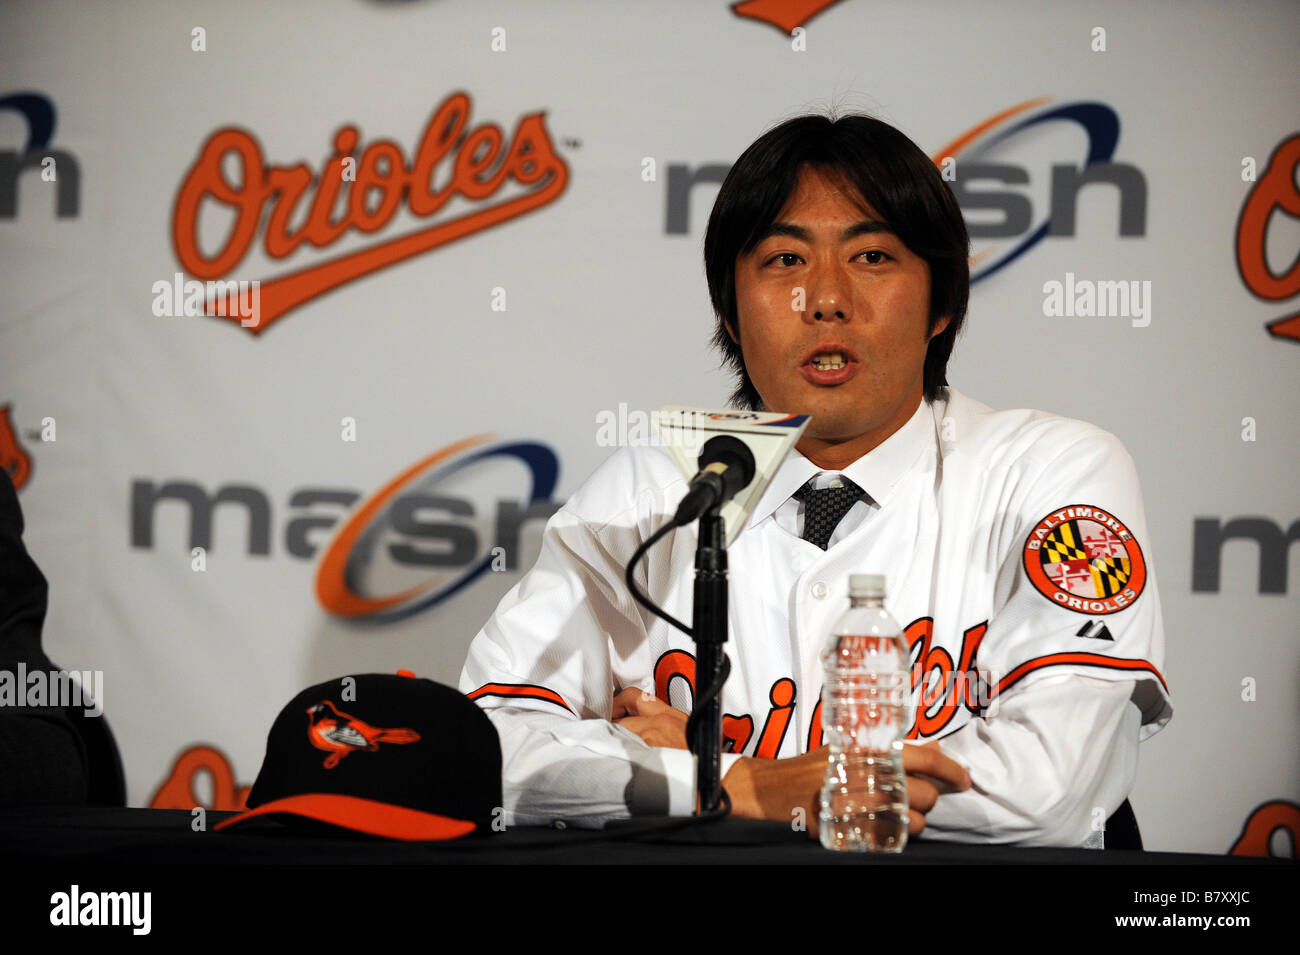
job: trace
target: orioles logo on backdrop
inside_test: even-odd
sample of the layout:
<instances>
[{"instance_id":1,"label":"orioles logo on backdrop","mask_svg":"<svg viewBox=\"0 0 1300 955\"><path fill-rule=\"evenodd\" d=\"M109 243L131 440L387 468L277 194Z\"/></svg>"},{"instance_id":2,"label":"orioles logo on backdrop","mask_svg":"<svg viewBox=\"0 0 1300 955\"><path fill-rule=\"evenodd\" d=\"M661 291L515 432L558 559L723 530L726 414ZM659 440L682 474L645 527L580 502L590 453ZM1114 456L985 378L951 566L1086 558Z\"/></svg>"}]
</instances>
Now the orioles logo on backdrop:
<instances>
[{"instance_id":1,"label":"orioles logo on backdrop","mask_svg":"<svg viewBox=\"0 0 1300 955\"><path fill-rule=\"evenodd\" d=\"M376 140L361 150L358 126L344 124L333 137L334 154L316 174L303 162L279 166L266 163L260 143L250 132L234 127L220 128L207 139L179 187L173 212L172 237L178 262L191 276L226 288L210 288L203 311L231 320L257 334L294 309L327 292L411 258L524 215L555 201L567 186L569 168L556 153L541 111L523 115L508 143L500 127L489 122L468 129L471 101L465 91L449 95L433 114L409 163L394 140ZM277 262L289 259L308 245L323 251L347 238L370 237L366 245L260 281L260 296L252 317L242 312L235 281L214 282L234 272L260 237L266 258ZM415 220L429 220L456 198L472 204L470 211L394 235L389 227L402 204ZM229 225L211 255L200 246L200 236L214 227L201 219L205 204L215 205ZM225 171L232 163L240 174L232 181ZM435 189L434 176L444 183Z\"/></svg>"},{"instance_id":2,"label":"orioles logo on backdrop","mask_svg":"<svg viewBox=\"0 0 1300 955\"><path fill-rule=\"evenodd\" d=\"M1244 823L1241 834L1229 851L1230 855L1267 857L1274 856L1271 844L1276 833L1285 831L1290 841L1290 858L1295 859L1300 853L1300 804L1283 800L1274 800L1262 804L1254 808Z\"/></svg>"},{"instance_id":3,"label":"orioles logo on backdrop","mask_svg":"<svg viewBox=\"0 0 1300 955\"><path fill-rule=\"evenodd\" d=\"M333 769L346 756L357 751L378 751L380 743L405 744L417 742L422 738L417 732L409 728L386 728L376 727L338 710L330 700L323 700L307 710L309 721L307 736L312 746L329 753L323 764L325 769Z\"/></svg>"},{"instance_id":4,"label":"orioles logo on backdrop","mask_svg":"<svg viewBox=\"0 0 1300 955\"><path fill-rule=\"evenodd\" d=\"M1243 204L1237 226L1235 247L1237 268L1245 286L1254 296L1269 302L1277 302L1300 295L1300 254L1294 257L1288 270L1282 275L1275 275L1269 265L1267 251L1270 223L1277 224L1274 211L1300 220L1300 191L1296 179L1300 166L1300 132L1278 143L1265 168ZM1300 311L1269 322L1266 327L1273 336L1300 341Z\"/></svg>"},{"instance_id":5,"label":"orioles logo on backdrop","mask_svg":"<svg viewBox=\"0 0 1300 955\"><path fill-rule=\"evenodd\" d=\"M195 785L200 776L205 775L210 779L211 797L205 808L217 811L245 811L250 787L237 785L230 761L221 750L205 745L195 745L184 750L176 757L170 770L149 803L149 808L191 810L206 804L198 797Z\"/></svg>"},{"instance_id":6,"label":"orioles logo on backdrop","mask_svg":"<svg viewBox=\"0 0 1300 955\"><path fill-rule=\"evenodd\" d=\"M731 5L732 12L737 16L767 22L789 35L796 27L802 27L821 13L842 0L743 0Z\"/></svg>"},{"instance_id":7,"label":"orioles logo on backdrop","mask_svg":"<svg viewBox=\"0 0 1300 955\"><path fill-rule=\"evenodd\" d=\"M16 490L21 490L30 479L32 471L32 459L20 443L11 415L11 404L0 406L0 465L8 474Z\"/></svg>"},{"instance_id":8,"label":"orioles logo on backdrop","mask_svg":"<svg viewBox=\"0 0 1300 955\"><path fill-rule=\"evenodd\" d=\"M1107 511L1096 507L1077 505L1054 511L1042 518L1027 537L1024 549L1024 566L1029 579L1042 595L1061 607L1092 615L1112 614L1130 605L1142 594L1146 581L1146 568L1141 548L1123 523Z\"/></svg>"}]
</instances>

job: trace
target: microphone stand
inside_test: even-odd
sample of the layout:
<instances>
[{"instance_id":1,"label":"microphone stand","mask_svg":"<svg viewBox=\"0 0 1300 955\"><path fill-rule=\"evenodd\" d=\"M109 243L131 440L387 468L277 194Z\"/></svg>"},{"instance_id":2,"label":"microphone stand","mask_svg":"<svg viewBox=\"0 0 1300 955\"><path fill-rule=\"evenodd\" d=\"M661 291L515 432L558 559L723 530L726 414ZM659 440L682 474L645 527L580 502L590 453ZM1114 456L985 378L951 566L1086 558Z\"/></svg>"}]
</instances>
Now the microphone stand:
<instances>
[{"instance_id":1,"label":"microphone stand","mask_svg":"<svg viewBox=\"0 0 1300 955\"><path fill-rule=\"evenodd\" d=\"M728 584L725 523L717 506L701 515L696 555L693 615L693 629L696 646L696 700L709 693L701 711L697 711L691 748L697 759L698 815L717 810L721 797L721 677L728 630Z\"/></svg>"}]
</instances>

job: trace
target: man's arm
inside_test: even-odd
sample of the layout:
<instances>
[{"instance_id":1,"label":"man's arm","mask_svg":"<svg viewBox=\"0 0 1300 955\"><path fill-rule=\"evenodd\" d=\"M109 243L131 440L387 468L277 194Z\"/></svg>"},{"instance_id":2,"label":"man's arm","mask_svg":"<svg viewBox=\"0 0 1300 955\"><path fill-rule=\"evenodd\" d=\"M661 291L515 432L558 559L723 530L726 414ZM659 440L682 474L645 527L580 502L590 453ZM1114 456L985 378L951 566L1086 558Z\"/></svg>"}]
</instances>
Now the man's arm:
<instances>
[{"instance_id":1,"label":"man's arm","mask_svg":"<svg viewBox=\"0 0 1300 955\"><path fill-rule=\"evenodd\" d=\"M0 806L85 803L87 790L84 745L66 711L56 706L0 707ZM48 583L22 543L23 517L15 490L7 472L0 468L0 669L14 675L19 668L57 670L41 648L41 633L47 607Z\"/></svg>"},{"instance_id":2,"label":"man's arm","mask_svg":"<svg viewBox=\"0 0 1300 955\"><path fill-rule=\"evenodd\" d=\"M472 643L458 687L484 708L500 735L503 761L503 789L507 824L549 824L556 820L593 827L634 814L691 814L694 810L695 761L686 750L649 745L629 726L613 722L639 718L615 699L639 698L642 691L653 691L653 667L644 618L624 585L624 564L655 523L671 512L655 490L663 481L644 473L644 458L634 458L625 451L611 458L547 524L537 564L504 598ZM670 536L639 565L641 585L657 592L669 576ZM740 757L723 753L723 773ZM637 490L652 497L636 503Z\"/></svg>"},{"instance_id":3,"label":"man's arm","mask_svg":"<svg viewBox=\"0 0 1300 955\"><path fill-rule=\"evenodd\" d=\"M930 835L949 841L1081 846L1123 802L1135 778L1138 740L1163 725L1170 713L1162 677L1164 634L1139 482L1130 456L1114 436L1076 421L1043 433L1024 454L1019 479L1007 484L1007 536L995 539L1001 557L988 626L973 663L992 680L987 707L938 741L946 753L969 768L974 784L970 791L942 796L927 818ZM947 702L961 706L960 693L954 693Z\"/></svg>"},{"instance_id":4,"label":"man's arm","mask_svg":"<svg viewBox=\"0 0 1300 955\"><path fill-rule=\"evenodd\" d=\"M1135 779L1140 713L1131 701L1132 682L1106 682L1075 674L1041 681L1001 701L993 718L975 719L938 742L949 756L968 767L974 785L969 791L942 796L927 818L930 836L948 841L1010 843L1051 846L1081 846L1124 801Z\"/></svg>"},{"instance_id":5,"label":"man's arm","mask_svg":"<svg viewBox=\"0 0 1300 955\"><path fill-rule=\"evenodd\" d=\"M800 756L781 759L742 758L723 778L723 786L732 800L732 813L737 816L789 822L800 808L811 837L818 834L819 799L827 764L828 749L822 747ZM963 792L972 786L971 778L964 767L944 753L936 742L919 746L905 746L903 752L909 804L909 833L916 836L926 829L929 814L942 794Z\"/></svg>"},{"instance_id":6,"label":"man's arm","mask_svg":"<svg viewBox=\"0 0 1300 955\"><path fill-rule=\"evenodd\" d=\"M741 758L724 765L723 787L732 801L732 813L736 816L790 822L799 810L812 836L817 836L818 799L827 766L828 750L822 747L801 756L783 759ZM936 743L904 749L904 769L907 776L909 803L909 831L915 836L926 826L925 814L933 808L940 794L970 789L972 779L963 767L943 753ZM686 715L649 694L627 689L615 699L616 722L636 733L642 740L653 746L686 750Z\"/></svg>"},{"instance_id":7,"label":"man's arm","mask_svg":"<svg viewBox=\"0 0 1300 955\"><path fill-rule=\"evenodd\" d=\"M557 715L509 707L488 709L488 714L500 736L503 760L503 793L507 825L547 825L561 819L569 824L595 827L636 814L688 815L694 810L692 782L695 764L688 751L653 747L607 720L573 720Z\"/></svg>"}]
</instances>

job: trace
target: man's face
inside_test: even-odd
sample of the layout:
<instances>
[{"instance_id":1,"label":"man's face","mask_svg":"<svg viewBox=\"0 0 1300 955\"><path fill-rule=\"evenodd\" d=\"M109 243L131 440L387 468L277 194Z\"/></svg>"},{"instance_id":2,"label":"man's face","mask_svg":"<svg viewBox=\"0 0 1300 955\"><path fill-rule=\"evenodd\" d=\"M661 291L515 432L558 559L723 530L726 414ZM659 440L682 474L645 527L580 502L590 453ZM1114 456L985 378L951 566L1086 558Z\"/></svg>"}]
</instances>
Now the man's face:
<instances>
[{"instance_id":1,"label":"man's face","mask_svg":"<svg viewBox=\"0 0 1300 955\"><path fill-rule=\"evenodd\" d=\"M741 347L746 368L768 411L811 414L811 420L797 448L823 468L841 468L880 443L910 419L922 398L930 291L929 266L892 233L877 213L859 199L852 187L810 165L804 167L797 185L769 233L750 253L736 258L735 279L739 330L728 328ZM933 334L942 332L949 320L945 316L936 323Z\"/></svg>"}]
</instances>

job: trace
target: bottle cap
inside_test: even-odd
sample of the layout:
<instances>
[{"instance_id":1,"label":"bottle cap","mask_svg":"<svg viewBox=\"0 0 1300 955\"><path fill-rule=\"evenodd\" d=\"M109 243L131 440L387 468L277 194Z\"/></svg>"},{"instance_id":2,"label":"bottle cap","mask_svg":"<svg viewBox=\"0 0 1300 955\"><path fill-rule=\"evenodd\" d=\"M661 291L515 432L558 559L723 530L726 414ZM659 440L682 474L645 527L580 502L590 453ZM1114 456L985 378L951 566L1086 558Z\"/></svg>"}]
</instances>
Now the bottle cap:
<instances>
[{"instance_id":1,"label":"bottle cap","mask_svg":"<svg viewBox=\"0 0 1300 955\"><path fill-rule=\"evenodd\" d=\"M854 597L885 597L885 575L875 574L849 574L849 596Z\"/></svg>"}]
</instances>

